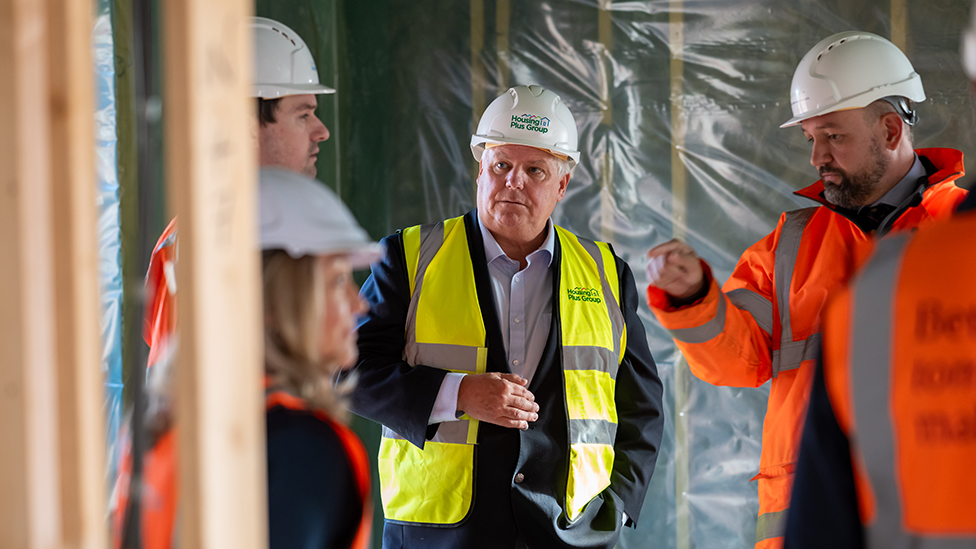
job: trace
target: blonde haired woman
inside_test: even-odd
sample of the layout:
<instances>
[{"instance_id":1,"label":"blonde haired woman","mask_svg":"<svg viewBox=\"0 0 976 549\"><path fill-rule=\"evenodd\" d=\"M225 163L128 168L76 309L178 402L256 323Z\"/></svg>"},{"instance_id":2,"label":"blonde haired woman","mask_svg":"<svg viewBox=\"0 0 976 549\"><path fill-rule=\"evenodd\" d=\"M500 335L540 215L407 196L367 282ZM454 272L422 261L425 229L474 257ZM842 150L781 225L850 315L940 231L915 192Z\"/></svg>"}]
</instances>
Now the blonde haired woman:
<instances>
[{"instance_id":1,"label":"blonde haired woman","mask_svg":"<svg viewBox=\"0 0 976 549\"><path fill-rule=\"evenodd\" d=\"M360 441L344 423L343 388L332 388L331 377L356 362L356 316L367 312L352 278L352 269L365 267L381 253L377 244L372 243L340 200L322 184L297 173L275 169L260 170L260 229L264 307L270 548L361 549L368 547L371 511L368 459ZM146 427L153 441L145 456L141 494L139 539L145 549L168 549L174 545L174 525L178 500L175 434L171 414L174 405L172 361L165 359L151 369ZM129 487L131 456L125 455L113 499L112 519L113 547L120 547L130 522ZM163 356L173 355L171 347Z\"/></svg>"},{"instance_id":2,"label":"blonde haired woman","mask_svg":"<svg viewBox=\"0 0 976 549\"><path fill-rule=\"evenodd\" d=\"M333 387L334 374L353 365L358 355L355 332L357 316L367 311L352 277L353 269L365 267L381 253L341 202L326 186L293 172L263 168L260 181L260 204L265 334L270 547L324 548L366 548L371 516L368 460L359 439L343 423L346 414L342 404L343 386Z\"/></svg>"}]
</instances>

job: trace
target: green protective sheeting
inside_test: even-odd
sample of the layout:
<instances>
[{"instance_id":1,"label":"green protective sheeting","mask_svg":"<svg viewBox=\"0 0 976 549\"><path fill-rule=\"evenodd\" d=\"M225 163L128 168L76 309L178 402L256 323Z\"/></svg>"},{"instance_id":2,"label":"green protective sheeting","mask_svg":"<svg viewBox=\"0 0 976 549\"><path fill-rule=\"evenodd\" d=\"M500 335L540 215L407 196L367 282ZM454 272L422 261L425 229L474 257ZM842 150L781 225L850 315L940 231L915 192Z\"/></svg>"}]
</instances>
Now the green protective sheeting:
<instances>
[{"instance_id":1,"label":"green protective sheeting","mask_svg":"<svg viewBox=\"0 0 976 549\"><path fill-rule=\"evenodd\" d=\"M587 237L608 240L633 267L639 288L644 287L644 253L675 235L684 237L724 281L743 250L773 229L781 212L808 205L790 193L818 179L809 163L810 149L798 128L778 129L790 117L789 88L795 66L807 50L829 34L857 28L899 41L922 78L928 98L919 108L921 120L915 131L917 147L945 146L974 151L974 110L958 54L959 35L968 18L968 2L949 1L735 0L721 1L317 0L287 2L260 0L256 12L291 25L311 46L323 82L339 92L319 99L319 115L334 134L319 157L319 178L337 190L374 239L404 227L459 215L475 206L475 165L467 144L483 108L510 84L541 84L558 92L577 118L582 159L554 216L556 223ZM691 376L666 335L643 304L641 312L664 385L667 422L658 463L637 530L624 530L619 548L743 548L754 544L758 503L755 484L768 386L757 389L714 387ZM355 425L372 451L378 446L379 429L363 421ZM379 525L373 537L379 547Z\"/></svg>"}]
</instances>

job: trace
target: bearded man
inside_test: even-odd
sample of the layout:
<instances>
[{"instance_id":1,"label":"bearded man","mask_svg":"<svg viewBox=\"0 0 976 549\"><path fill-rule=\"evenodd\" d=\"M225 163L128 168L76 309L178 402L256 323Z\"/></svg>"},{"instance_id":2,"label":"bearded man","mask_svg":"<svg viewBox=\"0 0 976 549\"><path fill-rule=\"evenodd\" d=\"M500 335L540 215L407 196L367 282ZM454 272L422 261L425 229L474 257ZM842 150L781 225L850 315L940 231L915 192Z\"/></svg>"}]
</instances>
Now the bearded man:
<instances>
[{"instance_id":1,"label":"bearded man","mask_svg":"<svg viewBox=\"0 0 976 549\"><path fill-rule=\"evenodd\" d=\"M962 153L951 149L912 149L912 128L918 120L914 104L925 99L921 79L903 53L883 37L851 30L825 38L802 59L792 80L791 103L794 117L781 127L800 125L812 148L810 162L823 179L796 193L821 205L783 213L775 230L746 251L721 291L709 268L687 244L674 240L650 250L648 302L661 324L668 329L696 377L716 385L757 387L772 379L764 426L762 454L758 471L760 511L756 535L756 548L778 548L782 545L802 424L820 345L820 313L829 292L847 280L873 250L875 239L893 231L913 230L950 215L968 193L952 182L963 175Z\"/></svg>"}]
</instances>

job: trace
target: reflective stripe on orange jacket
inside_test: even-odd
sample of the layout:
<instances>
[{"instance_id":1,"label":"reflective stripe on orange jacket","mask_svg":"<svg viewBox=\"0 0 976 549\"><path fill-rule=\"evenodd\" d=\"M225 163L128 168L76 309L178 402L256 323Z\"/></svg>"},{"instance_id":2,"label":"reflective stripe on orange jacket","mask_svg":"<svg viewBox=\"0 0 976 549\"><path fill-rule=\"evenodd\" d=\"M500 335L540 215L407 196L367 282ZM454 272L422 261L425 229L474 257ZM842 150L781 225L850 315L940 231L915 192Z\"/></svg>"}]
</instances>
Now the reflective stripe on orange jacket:
<instances>
[{"instance_id":1,"label":"reflective stripe on orange jacket","mask_svg":"<svg viewBox=\"0 0 976 549\"><path fill-rule=\"evenodd\" d=\"M721 290L705 264L708 293L701 301L678 309L671 306L665 293L654 287L648 287L648 302L660 322L669 331L697 377L715 385L757 387L772 379L763 432L763 447L758 476L760 511L757 527L757 548L781 547L798 446L815 363L820 346L820 313L829 291L845 282L874 249L873 237L836 212L819 197L824 185L819 182L797 193L825 205L783 213L775 230L744 252L732 274ZM952 182L963 175L962 152L950 149L918 149L916 153L934 166L920 204L909 208L892 224L892 232L923 226L951 214L967 193Z\"/></svg>"},{"instance_id":2,"label":"reflective stripe on orange jacket","mask_svg":"<svg viewBox=\"0 0 976 549\"><path fill-rule=\"evenodd\" d=\"M851 441L859 510L868 549L915 547L922 549L976 547L976 411L976 244L976 214L970 213L919 233L914 239L902 234L880 242L877 253L849 287L838 294L824 313L824 381L837 422Z\"/></svg>"}]
</instances>

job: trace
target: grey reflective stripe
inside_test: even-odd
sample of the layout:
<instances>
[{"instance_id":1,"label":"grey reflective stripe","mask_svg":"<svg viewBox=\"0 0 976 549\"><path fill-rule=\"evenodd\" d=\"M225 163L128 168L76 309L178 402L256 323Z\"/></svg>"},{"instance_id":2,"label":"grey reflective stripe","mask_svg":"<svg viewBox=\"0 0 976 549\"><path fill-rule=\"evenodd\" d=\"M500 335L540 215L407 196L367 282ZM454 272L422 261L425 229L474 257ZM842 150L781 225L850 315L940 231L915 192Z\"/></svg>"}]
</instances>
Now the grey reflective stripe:
<instances>
[{"instance_id":1,"label":"grey reflective stripe","mask_svg":"<svg viewBox=\"0 0 976 549\"><path fill-rule=\"evenodd\" d=\"M758 516L756 532L756 543L768 539L784 536L786 527L787 517L789 510L788 509L777 512L765 513Z\"/></svg>"},{"instance_id":2,"label":"grey reflective stripe","mask_svg":"<svg viewBox=\"0 0 976 549\"><path fill-rule=\"evenodd\" d=\"M412 366L419 364L429 365L436 364L451 364L450 370L455 371L477 373L479 347L445 344L418 343L413 340L404 347L404 360Z\"/></svg>"},{"instance_id":3,"label":"grey reflective stripe","mask_svg":"<svg viewBox=\"0 0 976 549\"><path fill-rule=\"evenodd\" d=\"M773 307L772 302L761 295L748 289L741 288L728 292L725 294L731 303L739 309L749 312L759 327L772 337L773 330Z\"/></svg>"},{"instance_id":4,"label":"grey reflective stripe","mask_svg":"<svg viewBox=\"0 0 976 549\"><path fill-rule=\"evenodd\" d=\"M418 263L415 276L415 284L408 308L405 331L405 345L402 358L412 366L422 363L416 360L421 351L416 346L416 314L424 278L426 271L432 260L443 244L444 236L443 221L433 225L429 224L422 225L420 229L420 248L418 252Z\"/></svg>"},{"instance_id":5,"label":"grey reflective stripe","mask_svg":"<svg viewBox=\"0 0 976 549\"><path fill-rule=\"evenodd\" d=\"M625 325L624 318L619 305L616 299L604 299L608 310L608 314L611 321L613 340L614 338L614 355L619 358L621 351L621 341ZM615 296L607 280L605 267L603 264L603 257L598 245L593 241L582 237L576 236L582 247L587 251L595 262L599 272L602 284L603 295L609 297ZM613 368L616 368L618 362L616 359L613 363ZM616 375L616 370L611 374L615 379Z\"/></svg>"},{"instance_id":6,"label":"grey reflective stripe","mask_svg":"<svg viewBox=\"0 0 976 549\"><path fill-rule=\"evenodd\" d=\"M880 240L876 254L854 283L850 365L854 415L857 419L856 435L858 448L862 453L874 491L877 511L875 523L866 529L867 548L919 547L909 544L911 537L902 531L900 491L896 477L894 439L891 418L890 384L891 336L893 328L892 303L907 240L906 234Z\"/></svg>"},{"instance_id":7,"label":"grey reflective stripe","mask_svg":"<svg viewBox=\"0 0 976 549\"><path fill-rule=\"evenodd\" d=\"M804 340L794 342L782 343L782 347L773 351L773 363L779 365L777 373L799 368L803 361L812 360L817 360L820 356L822 334L818 332L813 334Z\"/></svg>"},{"instance_id":8,"label":"grey reflective stripe","mask_svg":"<svg viewBox=\"0 0 976 549\"><path fill-rule=\"evenodd\" d=\"M726 310L725 299L719 296L716 312L712 319L699 326L691 328L669 329L668 331L674 339L681 342L694 344L706 342L721 334L725 325Z\"/></svg>"},{"instance_id":9,"label":"grey reflective stripe","mask_svg":"<svg viewBox=\"0 0 976 549\"><path fill-rule=\"evenodd\" d=\"M178 231L175 231L169 235L165 240L156 247L157 250L173 245L176 241Z\"/></svg>"},{"instance_id":10,"label":"grey reflective stripe","mask_svg":"<svg viewBox=\"0 0 976 549\"><path fill-rule=\"evenodd\" d=\"M421 244L418 254L418 263L415 282L415 295L419 295L418 293L427 269L432 260L443 244L444 236L444 230L443 221L434 225L422 225L420 231Z\"/></svg>"},{"instance_id":11,"label":"grey reflective stripe","mask_svg":"<svg viewBox=\"0 0 976 549\"><path fill-rule=\"evenodd\" d=\"M436 442L460 444L466 444L468 435L470 420L453 421L440 423L434 437L427 442ZM385 426L382 426L382 437L397 440L406 440L402 436Z\"/></svg>"},{"instance_id":12,"label":"grey reflective stripe","mask_svg":"<svg viewBox=\"0 0 976 549\"><path fill-rule=\"evenodd\" d=\"M563 346L563 352L564 361L563 368L564 371L576 370L604 370L600 368L593 367L598 364L607 364L606 372L615 380L619 366L617 356L607 348L592 346Z\"/></svg>"},{"instance_id":13,"label":"grey reflective stripe","mask_svg":"<svg viewBox=\"0 0 976 549\"><path fill-rule=\"evenodd\" d=\"M774 272L776 291L776 302L779 306L781 334L780 349L792 348L793 343L790 313L790 290L803 232L809 220L818 208L814 207L787 212L780 235L775 254ZM777 377L780 371L798 368L800 364L785 361L796 356L793 352L785 355L773 353L772 372L773 377Z\"/></svg>"},{"instance_id":14,"label":"grey reflective stripe","mask_svg":"<svg viewBox=\"0 0 976 549\"><path fill-rule=\"evenodd\" d=\"M586 420L580 419L572 419L570 422L570 444L598 444L613 445L615 438L618 425L609 421L593 419Z\"/></svg>"}]
</instances>

